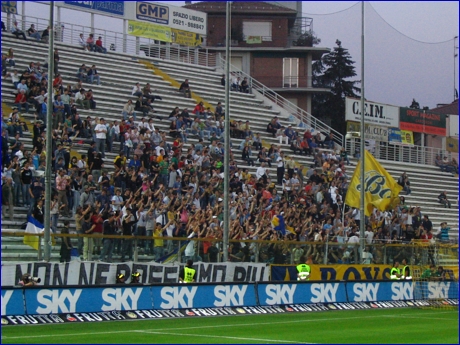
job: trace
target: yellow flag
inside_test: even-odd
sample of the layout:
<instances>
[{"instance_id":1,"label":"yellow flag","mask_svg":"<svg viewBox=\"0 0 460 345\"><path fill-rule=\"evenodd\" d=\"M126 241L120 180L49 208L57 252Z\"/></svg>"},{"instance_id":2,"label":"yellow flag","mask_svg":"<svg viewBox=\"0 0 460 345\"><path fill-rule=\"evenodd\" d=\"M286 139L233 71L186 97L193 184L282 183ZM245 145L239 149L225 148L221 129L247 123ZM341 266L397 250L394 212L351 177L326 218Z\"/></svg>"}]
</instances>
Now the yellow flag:
<instances>
[{"instance_id":1,"label":"yellow flag","mask_svg":"<svg viewBox=\"0 0 460 345\"><path fill-rule=\"evenodd\" d=\"M365 198L364 203L366 216L370 216L374 207L382 211L387 210L395 201L397 199L402 188L393 178L367 150L365 150ZM360 209L360 193L361 189L360 172L361 160L356 168L346 195L345 204Z\"/></svg>"}]
</instances>

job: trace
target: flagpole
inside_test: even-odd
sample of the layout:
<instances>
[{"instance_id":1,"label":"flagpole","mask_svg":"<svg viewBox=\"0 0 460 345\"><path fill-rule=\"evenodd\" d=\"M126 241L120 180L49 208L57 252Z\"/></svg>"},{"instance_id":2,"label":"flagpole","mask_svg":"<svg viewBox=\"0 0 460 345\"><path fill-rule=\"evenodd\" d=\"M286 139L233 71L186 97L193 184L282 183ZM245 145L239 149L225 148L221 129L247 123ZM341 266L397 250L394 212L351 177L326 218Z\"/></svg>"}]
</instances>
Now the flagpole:
<instances>
[{"instance_id":1,"label":"flagpole","mask_svg":"<svg viewBox=\"0 0 460 345\"><path fill-rule=\"evenodd\" d=\"M45 202L44 207L45 211L44 218L44 261L49 263L51 256L51 246L52 244L50 236L50 229L51 223L50 219L51 201L51 181L52 151L52 122L53 100L53 89L52 85L53 81L54 61L54 1L50 1L50 12L49 25L51 29L49 33L48 62L47 108L46 131L46 159L45 182Z\"/></svg>"},{"instance_id":2,"label":"flagpole","mask_svg":"<svg viewBox=\"0 0 460 345\"><path fill-rule=\"evenodd\" d=\"M228 262L229 227L229 188L230 174L229 163L230 141L230 112L229 108L230 106L230 81L229 77L230 61L230 51L231 19L231 1L227 1L226 6L226 49L225 72L226 76L225 91L225 107L224 130L224 204L224 219L223 246L223 262Z\"/></svg>"},{"instance_id":3,"label":"flagpole","mask_svg":"<svg viewBox=\"0 0 460 345\"><path fill-rule=\"evenodd\" d=\"M364 153L365 147L365 142L364 131L365 123L364 119L365 115L365 109L364 105L365 101L364 90L364 42L364 15L365 11L364 8L366 2L362 1L362 23L361 46L361 112L360 141L360 157L361 161L360 170L360 183L361 187L360 194L360 247L359 251L360 259L359 263L362 263L364 245L365 221L365 211L364 209L365 201L365 151Z\"/></svg>"}]
</instances>

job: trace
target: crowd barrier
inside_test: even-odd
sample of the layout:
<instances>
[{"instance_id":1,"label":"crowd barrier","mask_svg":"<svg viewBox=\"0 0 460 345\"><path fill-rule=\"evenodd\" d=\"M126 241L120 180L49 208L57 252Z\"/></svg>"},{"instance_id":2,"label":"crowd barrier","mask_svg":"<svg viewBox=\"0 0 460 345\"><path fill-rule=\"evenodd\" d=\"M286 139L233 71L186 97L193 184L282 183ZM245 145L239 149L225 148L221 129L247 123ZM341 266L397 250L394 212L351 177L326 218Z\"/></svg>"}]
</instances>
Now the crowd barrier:
<instances>
[{"instance_id":1,"label":"crowd barrier","mask_svg":"<svg viewBox=\"0 0 460 345\"><path fill-rule=\"evenodd\" d=\"M135 271L141 273L141 283L150 285L163 283L172 284L178 281L179 270L184 264L174 263L167 264L127 262L121 263L87 262L73 261L69 263L54 263L44 262L24 263L4 262L1 266L1 277L2 287L17 285L23 273L29 273L33 276L41 279L44 286L60 286L77 285L81 286L114 284L116 275L121 273L128 277ZM295 265L270 265L262 263L212 263L198 262L192 266L197 270L196 279L197 283L245 282L278 281L297 281L297 270ZM391 266L387 265L315 265L311 266L310 280L321 281L346 280L344 281L361 280L373 281L378 280L390 280L390 274ZM444 266L445 277L449 280L456 280L458 276L458 266ZM411 266L415 277L419 277L421 273L419 266Z\"/></svg>"},{"instance_id":2,"label":"crowd barrier","mask_svg":"<svg viewBox=\"0 0 460 345\"><path fill-rule=\"evenodd\" d=\"M315 280L327 281L328 280L344 280L348 281L353 280L390 280L390 273L392 266L388 265L378 265L374 264L364 265L348 265L344 264L336 265L315 265L317 264L311 266L311 270L310 279ZM295 266L289 265L271 265L271 280L282 280L286 281L295 280L297 277L297 270ZM451 280L455 280L459 273L459 266L444 266L444 271L447 279ZM420 266L411 266L415 276L420 276L422 272L420 272Z\"/></svg>"},{"instance_id":3,"label":"crowd barrier","mask_svg":"<svg viewBox=\"0 0 460 345\"><path fill-rule=\"evenodd\" d=\"M327 303L381 302L388 301L410 301L420 299L458 299L458 282L434 282L388 281L381 280L370 282L366 281L290 282L222 283L224 284L209 283L145 285L133 285L79 286L55 287L39 286L24 288L2 287L1 296L1 316L40 315L49 315L67 313L87 313L148 310L160 311L197 308L256 307L291 305L315 305ZM428 295L422 296L421 290Z\"/></svg>"}]
</instances>

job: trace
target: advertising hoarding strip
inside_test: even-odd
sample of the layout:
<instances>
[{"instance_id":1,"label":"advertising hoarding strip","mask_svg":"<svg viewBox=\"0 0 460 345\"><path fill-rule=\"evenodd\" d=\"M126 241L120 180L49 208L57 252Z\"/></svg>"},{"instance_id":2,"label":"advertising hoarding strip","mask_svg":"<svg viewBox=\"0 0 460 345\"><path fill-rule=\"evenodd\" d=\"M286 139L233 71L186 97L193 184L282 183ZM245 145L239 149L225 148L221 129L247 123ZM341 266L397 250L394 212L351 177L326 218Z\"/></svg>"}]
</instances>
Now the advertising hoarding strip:
<instances>
[{"instance_id":1,"label":"advertising hoarding strip","mask_svg":"<svg viewBox=\"0 0 460 345\"><path fill-rule=\"evenodd\" d=\"M376 281L372 282L358 281L345 282L341 281L321 282L303 282L275 283L277 282L221 284L172 284L147 286L140 284L134 284L99 286L71 286L64 288L45 287L41 288L2 288L2 316L40 315L78 313L123 312L145 310L167 311L200 308L230 308L277 307L285 305L308 305L312 308L320 304L337 303L386 303L392 306L405 304L400 302L422 303L458 299L458 281L434 282L391 281ZM426 295L422 296L414 290L417 283L426 286L421 290L426 291Z\"/></svg>"}]
</instances>

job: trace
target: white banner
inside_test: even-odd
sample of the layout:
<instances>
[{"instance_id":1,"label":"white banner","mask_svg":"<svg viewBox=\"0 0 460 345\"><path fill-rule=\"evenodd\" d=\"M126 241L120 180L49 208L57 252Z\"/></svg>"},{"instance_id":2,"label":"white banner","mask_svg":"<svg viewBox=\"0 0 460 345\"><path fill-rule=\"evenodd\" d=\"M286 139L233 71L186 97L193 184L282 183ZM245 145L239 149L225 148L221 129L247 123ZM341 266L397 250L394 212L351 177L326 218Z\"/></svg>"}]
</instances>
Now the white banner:
<instances>
[{"instance_id":1,"label":"white banner","mask_svg":"<svg viewBox=\"0 0 460 345\"><path fill-rule=\"evenodd\" d=\"M44 262L26 263L12 263L8 262L2 263L1 282L2 286L15 286L21 279L22 274L29 273L34 277L40 277L42 282L38 285L49 286L88 285L114 284L116 275L120 273L125 274L129 283L132 272L136 271L141 274L141 282L145 284L172 283L177 283L180 269L183 265L177 264L136 263L132 262L120 263L85 262L73 261L69 263L48 263ZM269 277L269 270L266 264L260 263L212 263L196 262L193 266L197 271L196 282L244 282L267 281Z\"/></svg>"},{"instance_id":2,"label":"white banner","mask_svg":"<svg viewBox=\"0 0 460 345\"><path fill-rule=\"evenodd\" d=\"M369 101L365 101L365 124L372 124L387 127L394 127L399 128L399 107ZM358 99L346 97L346 121L354 121L361 122L361 101Z\"/></svg>"},{"instance_id":3,"label":"white banner","mask_svg":"<svg viewBox=\"0 0 460 345\"><path fill-rule=\"evenodd\" d=\"M459 116L457 115L449 115L448 119L449 123L449 136L452 137L458 138L459 128Z\"/></svg>"}]
</instances>

